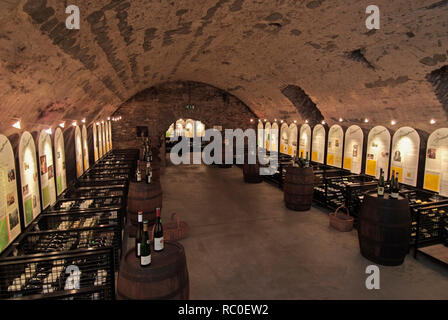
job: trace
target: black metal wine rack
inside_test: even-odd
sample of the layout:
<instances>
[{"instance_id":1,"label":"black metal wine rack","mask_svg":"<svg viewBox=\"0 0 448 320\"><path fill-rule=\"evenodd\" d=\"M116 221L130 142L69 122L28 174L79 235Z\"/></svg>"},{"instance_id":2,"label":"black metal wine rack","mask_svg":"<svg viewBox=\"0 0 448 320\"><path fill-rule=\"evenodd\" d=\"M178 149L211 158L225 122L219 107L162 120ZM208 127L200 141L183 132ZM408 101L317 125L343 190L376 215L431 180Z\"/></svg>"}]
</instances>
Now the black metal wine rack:
<instances>
[{"instance_id":1,"label":"black metal wine rack","mask_svg":"<svg viewBox=\"0 0 448 320\"><path fill-rule=\"evenodd\" d=\"M69 252L54 252L13 256L0 259L0 299L26 300L45 299L84 300L113 300L115 293L115 264L114 249L110 247L101 247L103 248L76 250Z\"/></svg>"}]
</instances>

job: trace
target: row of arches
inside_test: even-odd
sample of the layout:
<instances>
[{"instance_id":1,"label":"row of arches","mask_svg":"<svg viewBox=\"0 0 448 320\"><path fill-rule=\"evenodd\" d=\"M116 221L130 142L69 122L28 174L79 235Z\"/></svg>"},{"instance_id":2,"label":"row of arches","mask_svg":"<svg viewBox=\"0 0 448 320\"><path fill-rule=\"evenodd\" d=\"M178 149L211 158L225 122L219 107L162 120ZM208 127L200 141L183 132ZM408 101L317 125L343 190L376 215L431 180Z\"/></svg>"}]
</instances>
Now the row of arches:
<instances>
[{"instance_id":1,"label":"row of arches","mask_svg":"<svg viewBox=\"0 0 448 320\"><path fill-rule=\"evenodd\" d=\"M258 124L258 145L270 152L277 152L276 144L280 145L279 152L293 156L297 153L297 146L299 155L309 153L312 162L327 165L348 170L356 174L365 174L379 178L380 170L384 170L386 180L393 170L399 174L399 182L405 184L416 187L422 180L423 188L448 196L448 128L439 128L427 137L422 133L410 127L401 127L392 134L385 126L376 126L368 132L356 125L345 128L338 124L333 125L329 129L320 123L312 127L308 124L301 125L299 129L295 123L290 124L282 123L278 140L274 132L278 129L278 125L266 122L264 126L261 120Z\"/></svg>"},{"instance_id":2,"label":"row of arches","mask_svg":"<svg viewBox=\"0 0 448 320\"><path fill-rule=\"evenodd\" d=\"M175 135L180 136L184 136L188 138L201 137L205 136L205 124L200 121L191 119L182 120L184 119L180 119L171 124L166 133L166 137L170 138Z\"/></svg>"},{"instance_id":3,"label":"row of arches","mask_svg":"<svg viewBox=\"0 0 448 320\"><path fill-rule=\"evenodd\" d=\"M112 149L111 121L101 121L91 125L93 139L89 139L86 124L81 127L74 124L74 135L67 133L73 129L63 131L59 127L54 130L46 129L34 134L24 131L13 143L5 136L0 134L0 252L12 242L21 232L22 228L26 228L41 212L55 203L58 196L62 194L67 188L66 155L66 142L74 149L71 153L75 156L68 159L75 162L77 178L90 168L89 150L93 150L95 162Z\"/></svg>"}]
</instances>

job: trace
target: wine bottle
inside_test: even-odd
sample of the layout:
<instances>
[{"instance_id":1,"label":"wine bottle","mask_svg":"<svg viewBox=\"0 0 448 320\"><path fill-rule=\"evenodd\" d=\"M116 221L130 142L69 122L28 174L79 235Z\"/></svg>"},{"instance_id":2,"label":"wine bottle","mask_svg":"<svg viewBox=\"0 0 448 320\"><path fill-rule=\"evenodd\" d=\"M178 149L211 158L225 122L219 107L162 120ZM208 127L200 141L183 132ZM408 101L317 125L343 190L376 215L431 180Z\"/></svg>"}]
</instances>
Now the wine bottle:
<instances>
[{"instance_id":1,"label":"wine bottle","mask_svg":"<svg viewBox=\"0 0 448 320\"><path fill-rule=\"evenodd\" d=\"M141 244L141 250L140 263L141 267L146 267L150 265L151 263L151 256L150 241L148 233L148 222L146 219L143 223L143 230Z\"/></svg>"},{"instance_id":2,"label":"wine bottle","mask_svg":"<svg viewBox=\"0 0 448 320\"><path fill-rule=\"evenodd\" d=\"M136 175L136 180L137 182L141 182L142 180L142 178L140 168L137 168Z\"/></svg>"},{"instance_id":3,"label":"wine bottle","mask_svg":"<svg viewBox=\"0 0 448 320\"><path fill-rule=\"evenodd\" d=\"M384 183L385 185L384 178L383 170L381 167L380 172L380 177L378 183L377 190L378 196L384 196Z\"/></svg>"},{"instance_id":4,"label":"wine bottle","mask_svg":"<svg viewBox=\"0 0 448 320\"><path fill-rule=\"evenodd\" d=\"M398 178L395 178L395 176L392 176L391 181L391 198L396 199L398 199L398 193L399 189L398 182ZM398 173L397 174L398 176Z\"/></svg>"},{"instance_id":5,"label":"wine bottle","mask_svg":"<svg viewBox=\"0 0 448 320\"><path fill-rule=\"evenodd\" d=\"M156 208L156 223L154 229L154 251L159 252L163 250L164 248L163 225L162 227L162 224L160 208Z\"/></svg>"},{"instance_id":6,"label":"wine bottle","mask_svg":"<svg viewBox=\"0 0 448 320\"><path fill-rule=\"evenodd\" d=\"M306 152L306 156L305 165L306 168L310 166L309 156L308 152Z\"/></svg>"},{"instance_id":7,"label":"wine bottle","mask_svg":"<svg viewBox=\"0 0 448 320\"><path fill-rule=\"evenodd\" d=\"M147 184L150 184L151 183L152 175L152 171L150 166L148 165L146 169L146 180Z\"/></svg>"},{"instance_id":8,"label":"wine bottle","mask_svg":"<svg viewBox=\"0 0 448 320\"><path fill-rule=\"evenodd\" d=\"M141 245L143 229L143 213L142 211L138 211L138 222L135 239L135 244L136 256L137 258L140 257L141 253Z\"/></svg>"}]
</instances>

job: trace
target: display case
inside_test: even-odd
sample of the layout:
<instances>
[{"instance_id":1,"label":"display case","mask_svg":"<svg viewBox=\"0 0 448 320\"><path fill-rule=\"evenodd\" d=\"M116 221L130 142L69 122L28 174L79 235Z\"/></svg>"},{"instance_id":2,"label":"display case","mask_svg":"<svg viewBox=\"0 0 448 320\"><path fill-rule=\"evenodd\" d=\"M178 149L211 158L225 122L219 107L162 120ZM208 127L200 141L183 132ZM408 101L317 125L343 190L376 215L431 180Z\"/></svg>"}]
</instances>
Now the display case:
<instances>
[{"instance_id":1,"label":"display case","mask_svg":"<svg viewBox=\"0 0 448 320\"><path fill-rule=\"evenodd\" d=\"M288 148L288 156L289 154L292 158L293 157L296 155L297 151L297 147L298 131L297 125L295 123L291 123L289 127Z\"/></svg>"},{"instance_id":2,"label":"display case","mask_svg":"<svg viewBox=\"0 0 448 320\"><path fill-rule=\"evenodd\" d=\"M289 128L287 123L283 122L281 125L280 130L280 153L284 154L288 154L288 148L289 132Z\"/></svg>"},{"instance_id":3,"label":"display case","mask_svg":"<svg viewBox=\"0 0 448 320\"><path fill-rule=\"evenodd\" d=\"M424 189L436 192L443 196L448 196L448 128L440 128L435 131L429 136L427 144L426 155L424 179L424 183L423 187Z\"/></svg>"},{"instance_id":4,"label":"display case","mask_svg":"<svg viewBox=\"0 0 448 320\"><path fill-rule=\"evenodd\" d=\"M74 144L75 152L76 172L76 176L77 178L81 176L84 172L83 157L83 153L82 138L81 131L78 125L75 127L75 131L74 140L75 138Z\"/></svg>"},{"instance_id":5,"label":"display case","mask_svg":"<svg viewBox=\"0 0 448 320\"><path fill-rule=\"evenodd\" d=\"M54 148L55 166L56 188L57 196L59 196L67 187L66 169L65 154L65 150L64 139L61 128L56 128L54 135Z\"/></svg>"},{"instance_id":6,"label":"display case","mask_svg":"<svg viewBox=\"0 0 448 320\"><path fill-rule=\"evenodd\" d=\"M343 168L350 171L355 174L361 174L362 172L364 155L363 153L365 149L364 146L364 132L360 127L356 125L351 125L347 130L345 136L344 147Z\"/></svg>"},{"instance_id":7,"label":"display case","mask_svg":"<svg viewBox=\"0 0 448 320\"><path fill-rule=\"evenodd\" d=\"M42 199L42 207L44 210L55 203L56 199L56 185L54 179L55 172L51 139L50 135L43 129L40 133L38 141L39 166L40 178L40 188Z\"/></svg>"},{"instance_id":8,"label":"display case","mask_svg":"<svg viewBox=\"0 0 448 320\"><path fill-rule=\"evenodd\" d=\"M312 133L311 128L308 124L304 124L300 127L299 140L299 156L303 154L303 158L305 158L308 153L309 160L310 159L311 161L311 137Z\"/></svg>"},{"instance_id":9,"label":"display case","mask_svg":"<svg viewBox=\"0 0 448 320\"><path fill-rule=\"evenodd\" d=\"M84 172L85 172L89 169L90 165L89 161L90 161L89 157L88 138L87 133L87 129L85 125L83 125L82 128L82 142L83 160L83 164Z\"/></svg>"},{"instance_id":10,"label":"display case","mask_svg":"<svg viewBox=\"0 0 448 320\"><path fill-rule=\"evenodd\" d=\"M389 165L391 142L391 135L388 129L382 126L376 126L369 131L367 142L367 149L365 161L365 171L366 175L372 176L379 179L381 170L382 169L384 173L384 177L387 181L389 178Z\"/></svg>"},{"instance_id":11,"label":"display case","mask_svg":"<svg viewBox=\"0 0 448 320\"><path fill-rule=\"evenodd\" d=\"M264 148L268 151L272 150L271 149L271 124L270 122L266 122L264 128Z\"/></svg>"}]
</instances>

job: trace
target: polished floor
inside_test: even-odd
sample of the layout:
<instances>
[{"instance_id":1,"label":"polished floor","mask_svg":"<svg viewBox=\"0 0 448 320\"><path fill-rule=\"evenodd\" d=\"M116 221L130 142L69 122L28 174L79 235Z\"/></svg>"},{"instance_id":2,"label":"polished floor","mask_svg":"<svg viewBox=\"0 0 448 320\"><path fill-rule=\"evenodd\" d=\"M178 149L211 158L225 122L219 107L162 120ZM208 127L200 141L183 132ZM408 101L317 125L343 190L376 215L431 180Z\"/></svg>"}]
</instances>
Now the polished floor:
<instances>
[{"instance_id":1,"label":"polished floor","mask_svg":"<svg viewBox=\"0 0 448 320\"><path fill-rule=\"evenodd\" d=\"M448 299L448 270L422 257L416 260L409 254L403 265L396 267L380 267L380 290L367 290L365 284L367 276L365 272L367 266L373 264L360 255L356 230L348 233L341 233L329 228L327 210L316 207L307 212L297 212L286 209L283 203L283 195L281 190L264 182L260 184L244 184L242 176L242 170L236 167L225 169L202 165L167 166L162 172L163 203L162 216L166 220L172 212L177 212L190 226L189 237L180 241L185 247L190 278L190 299Z\"/></svg>"}]
</instances>

